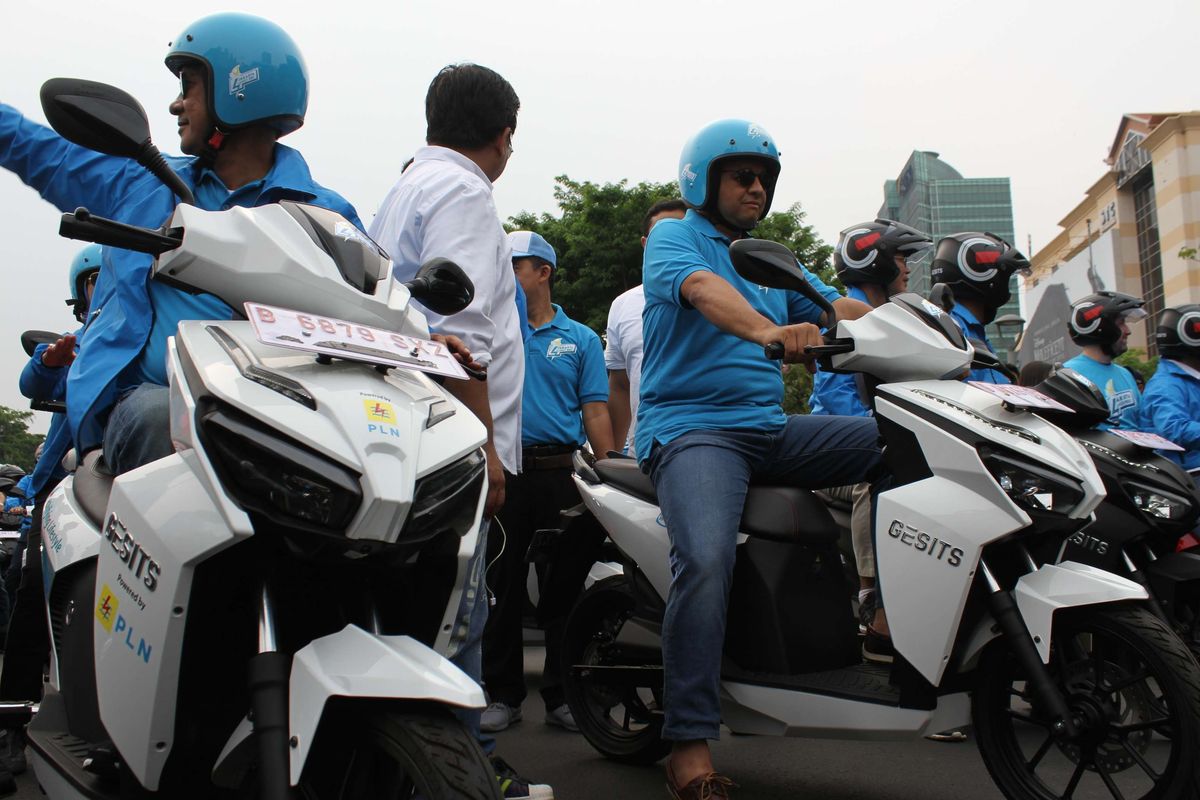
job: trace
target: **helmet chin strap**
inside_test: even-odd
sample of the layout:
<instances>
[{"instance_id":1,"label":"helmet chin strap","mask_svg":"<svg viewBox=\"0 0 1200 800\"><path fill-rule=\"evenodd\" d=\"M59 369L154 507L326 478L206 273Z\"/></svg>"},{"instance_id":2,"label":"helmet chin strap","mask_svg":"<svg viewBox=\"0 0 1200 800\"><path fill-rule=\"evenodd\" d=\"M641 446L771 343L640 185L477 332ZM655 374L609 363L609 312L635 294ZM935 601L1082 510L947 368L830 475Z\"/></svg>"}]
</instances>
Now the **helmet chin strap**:
<instances>
[{"instance_id":1,"label":"helmet chin strap","mask_svg":"<svg viewBox=\"0 0 1200 800\"><path fill-rule=\"evenodd\" d=\"M197 157L205 167L212 167L218 154L222 149L227 138L227 134L214 125L210 133L205 142L205 150Z\"/></svg>"}]
</instances>

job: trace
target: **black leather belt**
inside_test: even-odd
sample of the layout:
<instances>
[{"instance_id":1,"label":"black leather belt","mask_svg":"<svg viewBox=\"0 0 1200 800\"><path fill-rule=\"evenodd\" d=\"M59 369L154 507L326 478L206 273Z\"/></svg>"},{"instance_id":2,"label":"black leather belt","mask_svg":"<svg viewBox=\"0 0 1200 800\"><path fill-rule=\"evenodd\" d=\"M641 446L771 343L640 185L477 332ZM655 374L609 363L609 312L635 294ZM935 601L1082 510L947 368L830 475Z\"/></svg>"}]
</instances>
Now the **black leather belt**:
<instances>
[{"instance_id":1,"label":"black leather belt","mask_svg":"<svg viewBox=\"0 0 1200 800\"><path fill-rule=\"evenodd\" d=\"M556 469L570 469L573 464L573 454L578 448L574 445L539 445L523 448L522 453L522 467L524 471Z\"/></svg>"}]
</instances>

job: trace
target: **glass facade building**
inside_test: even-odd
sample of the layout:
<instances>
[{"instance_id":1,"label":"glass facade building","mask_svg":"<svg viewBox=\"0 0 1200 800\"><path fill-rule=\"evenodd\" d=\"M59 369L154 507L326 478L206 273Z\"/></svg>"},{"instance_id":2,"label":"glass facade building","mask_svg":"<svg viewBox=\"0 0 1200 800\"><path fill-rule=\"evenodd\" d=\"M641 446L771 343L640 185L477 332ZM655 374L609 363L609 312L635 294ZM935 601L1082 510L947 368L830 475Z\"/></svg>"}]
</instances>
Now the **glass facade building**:
<instances>
[{"instance_id":1,"label":"glass facade building","mask_svg":"<svg viewBox=\"0 0 1200 800\"><path fill-rule=\"evenodd\" d=\"M936 240L950 234L971 231L990 232L1016 246L1009 178L965 178L954 168L940 159L936 152L914 150L896 180L887 180L884 185L884 200L878 216L897 220L929 234ZM909 290L924 296L929 296L931 249L920 259L910 260ZM1014 331L1002 332L993 325L988 328L989 338L1001 359L1007 362L1014 337ZM1014 276L1011 282L1012 298L996 315L1019 314L1018 292L1019 278Z\"/></svg>"}]
</instances>

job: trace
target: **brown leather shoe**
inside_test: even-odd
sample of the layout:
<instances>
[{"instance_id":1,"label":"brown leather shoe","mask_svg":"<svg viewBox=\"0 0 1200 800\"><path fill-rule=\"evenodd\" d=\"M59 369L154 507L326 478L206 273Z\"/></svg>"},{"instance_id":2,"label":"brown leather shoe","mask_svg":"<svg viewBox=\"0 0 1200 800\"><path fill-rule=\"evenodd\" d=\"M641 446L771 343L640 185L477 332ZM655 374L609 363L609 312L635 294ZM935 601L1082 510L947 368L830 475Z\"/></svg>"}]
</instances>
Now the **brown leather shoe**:
<instances>
[{"instance_id":1,"label":"brown leather shoe","mask_svg":"<svg viewBox=\"0 0 1200 800\"><path fill-rule=\"evenodd\" d=\"M685 786L678 786L669 762L666 767L667 777L667 785L669 796L673 800L728 800L731 796L728 790L732 788L738 788L738 785L728 778L716 772L712 772L694 779Z\"/></svg>"}]
</instances>

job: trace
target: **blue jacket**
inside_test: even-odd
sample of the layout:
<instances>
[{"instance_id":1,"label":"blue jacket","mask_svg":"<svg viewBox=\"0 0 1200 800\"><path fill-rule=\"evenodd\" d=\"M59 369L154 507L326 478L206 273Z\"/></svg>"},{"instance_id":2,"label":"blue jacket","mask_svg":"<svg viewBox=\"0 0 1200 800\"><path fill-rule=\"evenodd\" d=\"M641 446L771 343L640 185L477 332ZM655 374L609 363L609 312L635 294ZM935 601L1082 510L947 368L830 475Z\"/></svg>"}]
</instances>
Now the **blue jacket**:
<instances>
[{"instance_id":1,"label":"blue jacket","mask_svg":"<svg viewBox=\"0 0 1200 800\"><path fill-rule=\"evenodd\" d=\"M968 338L977 339L983 342L994 352L994 348L987 338L985 325L978 320L971 311L957 302L949 312ZM972 369L967 377L967 381L976 381L997 384L1010 384L1011 380L1003 373L990 369Z\"/></svg>"},{"instance_id":2,"label":"blue jacket","mask_svg":"<svg viewBox=\"0 0 1200 800\"><path fill-rule=\"evenodd\" d=\"M810 413L821 415L862 416L871 416L871 411L863 402L859 394L854 374L828 372L820 369L813 375L813 386L809 401ZM846 296L869 304L865 293L856 286L849 286Z\"/></svg>"},{"instance_id":3,"label":"blue jacket","mask_svg":"<svg viewBox=\"0 0 1200 800\"><path fill-rule=\"evenodd\" d=\"M60 464L71 447L69 427L63 414L54 414L43 447L43 453L29 476L30 480L28 487L30 502L41 493L47 486L60 480L66 473ZM41 358L49 345L41 344L36 347L33 355L20 376L19 387L23 395L33 400L60 401L65 398L69 369L65 367L46 367ZM75 332L77 343L83 334L83 327Z\"/></svg>"},{"instance_id":4,"label":"blue jacket","mask_svg":"<svg viewBox=\"0 0 1200 800\"><path fill-rule=\"evenodd\" d=\"M1159 435L1184 448L1186 452L1162 451L1162 454L1189 470L1200 467L1200 380L1190 374L1177 362L1164 358L1159 361L1156 371L1147 384L1143 395L1140 416L1142 429Z\"/></svg>"},{"instance_id":5,"label":"blue jacket","mask_svg":"<svg viewBox=\"0 0 1200 800\"><path fill-rule=\"evenodd\" d=\"M134 161L99 154L68 142L51 130L24 118L16 109L0 103L0 163L60 210L69 211L84 205L94 214L134 225L157 227L166 221L178 203L173 193ZM101 443L107 415L118 398L119 378L145 349L154 319L147 282L152 259L149 255L105 247L103 266L91 305L95 315L69 377L68 419L73 440L82 451ZM276 144L273 165L254 198L239 189L220 209L202 205L207 210L218 210L237 205L261 205L292 199L333 209L362 228L353 207L339 195L316 184L299 152ZM196 194L201 184L221 184L213 171L202 168L195 157L167 157L167 162Z\"/></svg>"}]
</instances>

